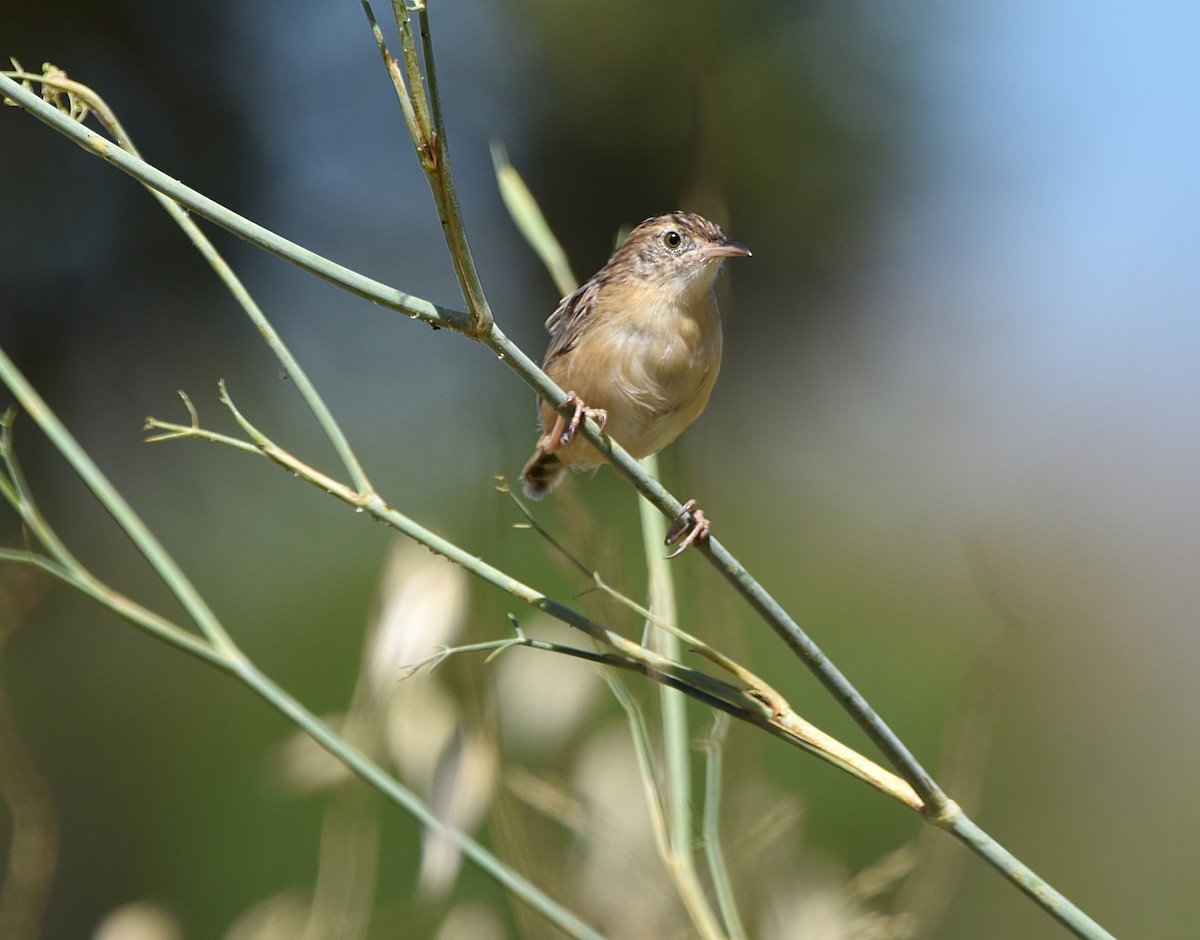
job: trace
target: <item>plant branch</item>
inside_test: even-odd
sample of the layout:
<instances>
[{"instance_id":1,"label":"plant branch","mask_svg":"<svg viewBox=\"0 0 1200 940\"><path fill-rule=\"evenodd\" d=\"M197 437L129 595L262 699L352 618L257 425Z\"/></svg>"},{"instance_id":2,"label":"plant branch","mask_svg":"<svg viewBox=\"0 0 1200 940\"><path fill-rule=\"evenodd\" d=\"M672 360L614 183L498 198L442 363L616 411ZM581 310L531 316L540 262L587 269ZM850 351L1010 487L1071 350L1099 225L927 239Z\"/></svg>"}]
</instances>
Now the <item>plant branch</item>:
<instances>
[{"instance_id":1,"label":"plant branch","mask_svg":"<svg viewBox=\"0 0 1200 940\"><path fill-rule=\"evenodd\" d=\"M677 691L659 685L659 701L666 780L664 805L667 811L668 862L695 924L702 933L717 933L716 919L697 877L693 847L690 742L685 700ZM675 624L678 620L673 574L662 548L666 535L665 521L646 501L638 500L643 540L643 551L649 576L648 607L662 622ZM682 659L682 648L678 635L657 625L654 618L647 618L645 625L645 644L673 661ZM657 458L652 456L643 461L648 473L657 476Z\"/></svg>"},{"instance_id":2,"label":"plant branch","mask_svg":"<svg viewBox=\"0 0 1200 940\"><path fill-rule=\"evenodd\" d=\"M722 803L722 764L724 743L729 724L728 714L716 713L705 741L706 761L703 818L703 845L720 911L731 940L746 940L746 932L738 911L720 839L720 807Z\"/></svg>"},{"instance_id":3,"label":"plant branch","mask_svg":"<svg viewBox=\"0 0 1200 940\"><path fill-rule=\"evenodd\" d=\"M437 306L360 275L282 238L185 186L85 128L1 73L0 92L77 144L200 215L243 238L355 294L414 317L470 335L473 328L469 315ZM935 816L947 806L947 799L913 755L863 697L771 595L713 536L696 546L802 660L922 798L929 814ZM683 505L619 446L604 435L590 417L581 426L584 435L606 456L616 472L630 481L639 492L668 517L676 517ZM569 414L566 394L493 323L487 333L477 338L515 371L540 396Z\"/></svg>"},{"instance_id":4,"label":"plant branch","mask_svg":"<svg viewBox=\"0 0 1200 940\"><path fill-rule=\"evenodd\" d=\"M420 0L410 9L404 0L393 0L392 6L400 37L404 68L389 51L367 0L362 0L362 5L395 90L421 167L427 178L452 262L471 317L467 335L478 337L485 335L493 325L493 317L482 286L469 244L450 162L446 131L439 91L428 14L425 3ZM414 40L410 11L417 13L421 37L421 51Z\"/></svg>"},{"instance_id":5,"label":"plant branch","mask_svg":"<svg viewBox=\"0 0 1200 940\"><path fill-rule=\"evenodd\" d=\"M240 652L221 626L215 615L162 545L57 418L12 362L4 351L0 348L0 380L8 386L23 408L38 424L106 511L120 524L134 545L176 597L210 643L225 656L240 657Z\"/></svg>"},{"instance_id":6,"label":"plant branch","mask_svg":"<svg viewBox=\"0 0 1200 940\"><path fill-rule=\"evenodd\" d=\"M698 936L704 940L721 940L722 934L710 904L696 875L693 862L690 834L684 846L677 845L674 818L676 809L668 804L676 799L669 780L665 788L656 774L648 728L641 708L615 676L606 676L611 690L626 713L642 782L646 807L652 823L655 845L673 880ZM662 799L665 789L667 800Z\"/></svg>"},{"instance_id":7,"label":"plant branch","mask_svg":"<svg viewBox=\"0 0 1200 940\"><path fill-rule=\"evenodd\" d=\"M466 856L504 887L511 891L573 937L602 940L602 936L570 912L544 894L541 890L500 860L479 842L443 821L412 792L360 751L349 744L247 660L241 660L234 674L266 701L289 719L365 781L407 811L424 826L436 833L454 841Z\"/></svg>"},{"instance_id":8,"label":"plant branch","mask_svg":"<svg viewBox=\"0 0 1200 940\"><path fill-rule=\"evenodd\" d=\"M470 331L470 319L465 313L439 306L364 276L284 238L234 212L158 170L101 135L90 130L43 100L4 73L0 73L0 95L9 99L33 116L89 152L231 233L349 292L383 306L434 325L466 333Z\"/></svg>"},{"instance_id":9,"label":"plant branch","mask_svg":"<svg viewBox=\"0 0 1200 940\"><path fill-rule=\"evenodd\" d=\"M470 255L465 240L446 235L471 314L440 307L356 273L280 237L185 186L89 129L7 76L0 73L0 93L90 152L212 222L344 289L409 316L477 338L504 361L543 398L565 411L565 395L490 319L490 312L471 300L478 281L463 274ZM1006 875L1041 906L1083 938L1106 938L1110 936L983 832L950 801L906 747L838 669L775 600L714 537L697 548L772 627L888 758L915 792L910 805L940 827L949 830ZM87 470L86 456L0 351L0 374L118 523L135 522L125 531L181 600L206 637L235 663L245 663L214 617L172 561L94 466ZM590 418L583 424L583 433L609 459L615 470L666 516L675 517L682 504L632 460L626 452L603 436ZM583 617L487 565L483 577L568 623ZM395 512L371 492L342 487L357 507L385 516ZM798 744L794 734L765 709L757 710L757 722L779 736ZM648 675L679 687L680 676L655 662ZM429 533L397 513L393 523L402 531ZM461 226L461 214L450 213L439 203L443 223ZM280 453L260 447L266 455L287 466ZM438 164L449 177L449 163ZM446 141L442 134L436 142L443 149Z\"/></svg>"},{"instance_id":10,"label":"plant branch","mask_svg":"<svg viewBox=\"0 0 1200 940\"><path fill-rule=\"evenodd\" d=\"M952 833L1038 905L1045 910L1077 936L1086 940L1115 940L1113 936L1040 876L1025 865L964 813L960 811L937 823L940 827Z\"/></svg>"},{"instance_id":11,"label":"plant branch","mask_svg":"<svg viewBox=\"0 0 1200 940\"><path fill-rule=\"evenodd\" d=\"M64 565L33 553L0 549L0 559L35 566L89 596L126 621L239 679L367 782L425 826L454 841L478 866L570 935L587 940L601 940L601 936L469 836L445 823L416 795L337 734L258 669L236 647L164 549L148 533L143 522L116 491L69 434L4 353L0 349L0 377L109 512L121 530L151 564L169 590L201 625L205 637L198 637L141 606L99 581L67 552ZM43 543L62 544L39 513L24 507L20 515ZM25 503L29 498L24 486L3 475L3 495ZM6 470L12 471L10 421L3 427Z\"/></svg>"},{"instance_id":12,"label":"plant branch","mask_svg":"<svg viewBox=\"0 0 1200 940\"><path fill-rule=\"evenodd\" d=\"M385 523L517 599L585 633L615 652L620 662L609 662L638 672L763 729L863 781L920 813L922 802L907 783L798 716L775 690L751 673L683 631L664 623L665 628L694 644L698 651L748 684L740 689L627 639L572 608L549 597L434 532L384 502L377 493L362 494L305 463L276 444L238 411L222 382L221 399L254 443L254 451L278 464L281 468L366 514ZM167 425L151 417L148 427L176 427L187 433L178 434L212 440L218 437L189 426Z\"/></svg>"}]
</instances>

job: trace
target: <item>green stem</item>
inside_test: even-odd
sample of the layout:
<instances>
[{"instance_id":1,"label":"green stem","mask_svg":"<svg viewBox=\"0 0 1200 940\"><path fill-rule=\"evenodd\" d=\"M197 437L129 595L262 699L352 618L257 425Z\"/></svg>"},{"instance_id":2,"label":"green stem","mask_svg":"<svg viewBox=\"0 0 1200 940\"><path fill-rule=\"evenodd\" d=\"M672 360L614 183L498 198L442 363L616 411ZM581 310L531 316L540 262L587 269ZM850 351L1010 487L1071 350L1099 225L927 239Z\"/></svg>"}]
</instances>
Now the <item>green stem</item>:
<instances>
[{"instance_id":1,"label":"green stem","mask_svg":"<svg viewBox=\"0 0 1200 940\"><path fill-rule=\"evenodd\" d=\"M702 936L719 936L716 919L697 875L693 850L690 745L685 698L681 693L660 683L659 691L666 775L667 799L663 801L666 811L667 836L672 872L695 924ZM664 546L666 527L664 518L644 500L638 500L643 536L643 545L649 577L649 609L657 619L673 624L678 621L674 580ZM647 620L648 645L673 661L682 660L682 648L677 635ZM649 474L657 476L657 457L645 458L644 465Z\"/></svg>"},{"instance_id":2,"label":"green stem","mask_svg":"<svg viewBox=\"0 0 1200 940\"><path fill-rule=\"evenodd\" d=\"M329 260L239 215L141 160L75 121L5 75L0 74L0 94L12 100L36 118L62 134L87 151L237 236L351 293L414 318L419 318L433 325L467 333L471 330L471 319L463 312L439 306L376 281Z\"/></svg>"},{"instance_id":3,"label":"green stem","mask_svg":"<svg viewBox=\"0 0 1200 940\"><path fill-rule=\"evenodd\" d=\"M0 560L31 566L40 570L111 611L138 629L198 659L226 671L228 659L201 638L145 608L106 585L83 568L67 568L41 556L0 548Z\"/></svg>"},{"instance_id":4,"label":"green stem","mask_svg":"<svg viewBox=\"0 0 1200 940\"><path fill-rule=\"evenodd\" d=\"M1113 936L1063 895L1025 865L964 813L957 811L941 827L951 832L1029 897L1077 936L1086 940L1116 940Z\"/></svg>"},{"instance_id":5,"label":"green stem","mask_svg":"<svg viewBox=\"0 0 1200 940\"><path fill-rule=\"evenodd\" d=\"M606 675L610 688L627 715L644 791L647 809L653 828L655 845L675 885L681 900L701 940L722 940L722 933L690 861L690 846L686 857L675 850L671 831L670 810L664 803L653 759L649 733L642 711L634 699L615 676Z\"/></svg>"},{"instance_id":6,"label":"green stem","mask_svg":"<svg viewBox=\"0 0 1200 940\"><path fill-rule=\"evenodd\" d=\"M571 936L588 940L604 940L601 935L543 893L533 884L497 859L491 852L469 836L443 822L414 794L367 757L332 731L313 714L248 661L240 660L230 670L245 684L369 784L407 811L424 826L453 840L468 857L493 878Z\"/></svg>"},{"instance_id":7,"label":"green stem","mask_svg":"<svg viewBox=\"0 0 1200 940\"><path fill-rule=\"evenodd\" d=\"M35 565L89 596L131 623L240 679L353 771L426 826L455 841L467 857L573 937L600 940L601 936L465 834L444 823L413 793L337 735L265 675L241 653L176 564L16 368L0 348L0 377L117 523L204 632L208 644L110 589L84 569L67 553L65 566L29 553L0 550L0 558ZM21 512L43 543L59 541L37 512ZM27 499L20 481L3 486L5 498ZM6 466L15 468L10 456Z\"/></svg>"},{"instance_id":8,"label":"green stem","mask_svg":"<svg viewBox=\"0 0 1200 940\"><path fill-rule=\"evenodd\" d=\"M89 151L225 229L353 293L432 324L470 334L474 326L470 315L435 305L362 276L280 237L219 205L94 134L7 77L0 74L0 91L38 118ZM714 537L696 547L771 626L854 719L922 799L931 815L936 816L946 806L946 797L909 750L855 688L779 604ZM656 480L646 474L626 452L603 436L590 418L583 425L583 433L608 457L617 473L626 478L665 515L673 519L683 505ZM491 329L479 338L545 400L561 404L566 394L493 323Z\"/></svg>"},{"instance_id":9,"label":"green stem","mask_svg":"<svg viewBox=\"0 0 1200 940\"><path fill-rule=\"evenodd\" d=\"M440 96L427 7L421 2L416 8L421 36L427 86L418 86L420 75L418 65L415 78L410 76L417 105L426 109L426 121L432 116L430 147L433 157L432 167L426 171L447 245L471 319L471 335L478 337L486 334L495 321L482 286L467 236L460 203L451 166L447 135ZM406 59L416 63L417 56L406 10L400 28Z\"/></svg>"},{"instance_id":10,"label":"green stem","mask_svg":"<svg viewBox=\"0 0 1200 940\"><path fill-rule=\"evenodd\" d=\"M315 418L358 489L364 491L370 488L369 481L348 440L305 371L273 328L240 279L191 216L177 203L152 187L146 186L147 191L154 197L182 230L219 278L227 287L283 366L290 379ZM45 85L65 89L87 102L121 147L134 157L142 158L137 148L112 111L94 90L80 83L58 76L42 77L27 75L27 79L41 81Z\"/></svg>"},{"instance_id":11,"label":"green stem","mask_svg":"<svg viewBox=\"0 0 1200 940\"><path fill-rule=\"evenodd\" d=\"M73 142L232 233L352 293L415 318L476 337L509 364L544 399L561 405L566 395L494 325L480 336L477 317L433 304L363 276L280 237L178 182L89 130L1 73L0 93ZM1111 936L1055 891L1024 887L1020 879L1027 870L999 845L996 852L986 846L994 842L970 822L957 822L956 808L903 744L852 685L776 601L714 537L696 547L768 623L882 751L923 800L926 817L954 833L1011 878L1042 907L1082 937L1098 940ZM681 509L681 503L638 466L623 449L610 443L589 418L583 432L610 461L618 474L628 479L663 515L673 518ZM204 631L220 628L187 581L169 567L161 576L187 588L185 606ZM131 538L147 544L147 557L157 570L165 556L148 531L130 532ZM115 518L121 506L107 502L93 489ZM83 475L90 486L108 481ZM67 437L78 456L78 445ZM512 580L501 573L500 581Z\"/></svg>"},{"instance_id":12,"label":"green stem","mask_svg":"<svg viewBox=\"0 0 1200 940\"><path fill-rule=\"evenodd\" d=\"M521 176L509 159L506 148L500 140L493 140L490 147L497 184L506 208L525 240L535 252L550 275L559 294L564 297L570 294L579 286L565 252L553 234L536 200Z\"/></svg>"},{"instance_id":13,"label":"green stem","mask_svg":"<svg viewBox=\"0 0 1200 940\"><path fill-rule=\"evenodd\" d=\"M195 222L175 203L166 197L152 191L224 283L282 365L288 378L308 407L357 489L367 492L371 485L363 468L335 417L299 362L270 323L261 309L232 269Z\"/></svg>"},{"instance_id":14,"label":"green stem","mask_svg":"<svg viewBox=\"0 0 1200 940\"><path fill-rule=\"evenodd\" d=\"M31 416L92 492L96 499L114 519L176 597L210 643L223 654L237 659L242 655L194 586L145 524L124 499L28 382L4 351L0 348L0 380L8 386L27 413Z\"/></svg>"},{"instance_id":15,"label":"green stem","mask_svg":"<svg viewBox=\"0 0 1200 940\"><path fill-rule=\"evenodd\" d=\"M668 806L672 849L679 854L691 855L691 779L688 726L684 698L670 688L660 686L659 695L662 712L663 736L669 794ZM649 609L656 618L672 625L678 621L673 575L665 558L665 519L643 500L638 500L643 538L643 546L649 577ZM650 637L647 645L674 661L682 660L681 643L676 635L648 621L645 627ZM642 461L648 473L657 476L657 457L651 456Z\"/></svg>"},{"instance_id":16,"label":"green stem","mask_svg":"<svg viewBox=\"0 0 1200 940\"><path fill-rule=\"evenodd\" d=\"M948 803L945 795L904 744L847 679L780 605L713 536L695 546L721 573L789 646L832 695L851 715L921 798L929 815L937 816ZM594 421L589 418L581 426L584 435L607 456L615 471L630 481L646 499L668 518L676 518L683 505L620 446L602 434ZM482 339L545 400L562 404L566 395L495 325L489 334Z\"/></svg>"},{"instance_id":17,"label":"green stem","mask_svg":"<svg viewBox=\"0 0 1200 940\"><path fill-rule=\"evenodd\" d=\"M707 759L706 764L704 812L703 816L704 848L719 908L731 940L746 940L746 933L737 906L720 840L720 809L722 801L722 768L723 746L729 724L729 716L724 713L716 713L706 744Z\"/></svg>"}]
</instances>

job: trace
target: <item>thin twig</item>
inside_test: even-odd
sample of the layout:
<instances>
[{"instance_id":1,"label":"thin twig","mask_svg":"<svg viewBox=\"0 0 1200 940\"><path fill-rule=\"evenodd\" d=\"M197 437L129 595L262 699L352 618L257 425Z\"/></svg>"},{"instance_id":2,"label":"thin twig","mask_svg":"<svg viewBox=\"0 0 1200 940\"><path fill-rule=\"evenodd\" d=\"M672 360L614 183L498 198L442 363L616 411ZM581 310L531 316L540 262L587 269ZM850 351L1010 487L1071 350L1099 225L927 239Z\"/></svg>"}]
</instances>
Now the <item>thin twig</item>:
<instances>
[{"instance_id":1,"label":"thin twig","mask_svg":"<svg viewBox=\"0 0 1200 940\"><path fill-rule=\"evenodd\" d=\"M651 821L657 851L665 864L699 937L709 940L719 940L723 936L707 898L695 875L690 842L682 849L676 844L672 816L675 811L663 798L664 786L656 774L649 734L643 712L626 688L613 676L605 675L611 690L627 716L644 793L644 798ZM666 787L668 798L672 801L669 782Z\"/></svg>"},{"instance_id":2,"label":"thin twig","mask_svg":"<svg viewBox=\"0 0 1200 940\"><path fill-rule=\"evenodd\" d=\"M57 110L4 74L0 72L0 94L9 98L32 115L87 151L237 236L349 292L410 317L423 320L431 325L468 333L471 325L466 313L437 305L364 276L284 238L238 214L183 184Z\"/></svg>"},{"instance_id":3,"label":"thin twig","mask_svg":"<svg viewBox=\"0 0 1200 940\"><path fill-rule=\"evenodd\" d=\"M142 521L19 371L4 351L0 348L0 379L8 386L23 408L38 424L91 491L100 504L115 518L124 520L122 525L131 541L180 601L186 611L212 645L224 654L233 657L241 656L236 646L220 624L215 615L186 576L156 537Z\"/></svg>"},{"instance_id":4,"label":"thin twig","mask_svg":"<svg viewBox=\"0 0 1200 940\"><path fill-rule=\"evenodd\" d=\"M746 940L747 935L737 907L720 839L720 810L722 803L722 769L723 747L729 724L729 715L717 712L713 717L713 725L705 739L706 763L703 817L704 849L718 904L730 940Z\"/></svg>"},{"instance_id":5,"label":"thin twig","mask_svg":"<svg viewBox=\"0 0 1200 940\"><path fill-rule=\"evenodd\" d=\"M358 489L365 490L369 488L367 477L348 440L303 368L276 332L241 280L192 218L177 203L151 187L146 188L182 230L232 294L282 365L298 392L309 408ZM141 156L132 140L103 99L89 87L56 73L41 78L44 85L68 90L74 98L85 101L113 136L119 146L137 158ZM194 407L184 394L184 401L194 422L196 417Z\"/></svg>"},{"instance_id":6,"label":"thin twig","mask_svg":"<svg viewBox=\"0 0 1200 940\"><path fill-rule=\"evenodd\" d=\"M36 566L86 594L127 621L239 679L390 800L406 810L423 825L454 841L477 865L573 937L599 940L601 936L466 834L445 823L412 792L333 731L244 657L217 621L202 622L203 640L149 611L105 585L75 560L64 566L36 554L0 549L0 559ZM148 538L145 525L68 433L1 349L0 377L85 482L141 554L152 564L162 581L194 618L208 610L172 559L152 537ZM43 543L57 541L57 537L37 512L22 514L37 527L35 534ZM18 495L18 488L8 479L7 493Z\"/></svg>"},{"instance_id":7,"label":"thin twig","mask_svg":"<svg viewBox=\"0 0 1200 940\"><path fill-rule=\"evenodd\" d=\"M508 483L507 478L501 475L496 477L497 481L496 490L508 496L527 521L514 527L530 528L538 534L568 562L586 577L599 579L584 562L544 527ZM627 602L635 611L639 608L631 599L614 591L609 592L616 597Z\"/></svg>"},{"instance_id":8,"label":"thin twig","mask_svg":"<svg viewBox=\"0 0 1200 940\"><path fill-rule=\"evenodd\" d=\"M678 692L660 685L659 692L664 759L666 770L666 805L671 869L682 896L697 927L702 933L717 931L716 918L697 876L693 846L690 741L685 700ZM651 611L664 621L672 624L678 621L673 573L662 549L666 535L665 520L644 501L638 500L643 540L643 551L649 576L648 605ZM676 633L658 628L649 617L645 623L646 645L672 660L682 660L682 646ZM648 474L657 475L657 457L651 456L644 461Z\"/></svg>"},{"instance_id":9,"label":"thin twig","mask_svg":"<svg viewBox=\"0 0 1200 940\"><path fill-rule=\"evenodd\" d=\"M780 695L761 679L683 631L663 623L668 630L679 635L712 660L747 682L747 688L735 687L686 666L674 659L627 639L572 608L549 597L426 528L387 504L375 493L362 494L305 463L267 437L237 409L222 382L221 398L238 422L255 443L254 452L272 460L287 471L370 516L377 518L516 598L585 633L611 649L632 668L673 689L677 689L705 703L764 728L784 740L811 753L919 812L923 805L908 783L798 716Z\"/></svg>"},{"instance_id":10,"label":"thin twig","mask_svg":"<svg viewBox=\"0 0 1200 940\"><path fill-rule=\"evenodd\" d=\"M427 178L449 252L469 313L469 325L465 332L472 337L486 336L494 320L480 280L467 237L450 161L427 10L423 2L416 4L411 11L417 13L421 35L421 51L414 40L410 11L404 0L393 0L393 11L399 32L404 69L388 49L366 0L362 0L373 33L396 92L420 166ZM421 65L422 51L424 56L424 74Z\"/></svg>"}]
</instances>

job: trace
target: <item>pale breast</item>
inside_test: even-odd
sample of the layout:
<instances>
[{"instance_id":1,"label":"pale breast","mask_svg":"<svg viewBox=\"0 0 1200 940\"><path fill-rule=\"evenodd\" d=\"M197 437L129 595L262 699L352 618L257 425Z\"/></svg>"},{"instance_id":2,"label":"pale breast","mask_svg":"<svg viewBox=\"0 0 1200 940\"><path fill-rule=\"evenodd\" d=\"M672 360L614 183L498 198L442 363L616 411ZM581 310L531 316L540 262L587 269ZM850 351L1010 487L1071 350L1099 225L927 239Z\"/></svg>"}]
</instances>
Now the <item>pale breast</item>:
<instances>
[{"instance_id":1,"label":"pale breast","mask_svg":"<svg viewBox=\"0 0 1200 940\"><path fill-rule=\"evenodd\" d=\"M688 298L686 305L664 302L662 292L627 286L620 292L621 306L594 311L585 332L570 350L546 363L547 372L563 389L576 392L587 405L607 411L606 432L638 459L662 450L696 419L706 406L719 370L722 344L721 325L712 291ZM580 434L558 453L561 460L579 469L598 466L604 459ZM555 423L555 411L543 402L540 407L541 425L547 430Z\"/></svg>"},{"instance_id":2,"label":"pale breast","mask_svg":"<svg viewBox=\"0 0 1200 940\"><path fill-rule=\"evenodd\" d=\"M656 453L673 441L704 410L719 371L722 343L720 321L711 292L697 302L690 303L686 309L672 304L660 304L650 315L616 320L610 324L614 345L621 353L614 363L615 392L624 402L618 409L621 425L610 424L610 433L638 458Z\"/></svg>"}]
</instances>

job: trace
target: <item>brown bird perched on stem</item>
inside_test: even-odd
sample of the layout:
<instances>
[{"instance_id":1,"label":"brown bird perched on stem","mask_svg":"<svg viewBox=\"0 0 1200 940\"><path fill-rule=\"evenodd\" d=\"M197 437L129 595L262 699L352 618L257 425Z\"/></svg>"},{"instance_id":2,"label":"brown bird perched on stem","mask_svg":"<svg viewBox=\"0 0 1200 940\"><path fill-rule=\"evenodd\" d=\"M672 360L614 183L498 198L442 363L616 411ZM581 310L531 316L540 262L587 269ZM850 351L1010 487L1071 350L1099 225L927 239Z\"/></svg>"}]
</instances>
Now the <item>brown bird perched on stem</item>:
<instances>
[{"instance_id":1,"label":"brown bird perched on stem","mask_svg":"<svg viewBox=\"0 0 1200 940\"><path fill-rule=\"evenodd\" d=\"M539 400L539 419L544 432L520 476L526 497L541 500L560 482L568 467L587 470L604 462L600 453L576 432L584 416L591 416L635 458L641 459L666 447L701 414L707 403L721 365L722 331L712 284L725 257L750 256L748 248L725 237L718 226L696 214L678 211L649 218L636 227L599 272L562 302L545 323L551 338L542 369L561 387L569 390L567 402L574 405L574 415L567 420L548 403ZM689 524L673 526L667 544L683 539L673 556L708 535L709 523L690 499L679 515L691 514Z\"/></svg>"}]
</instances>

